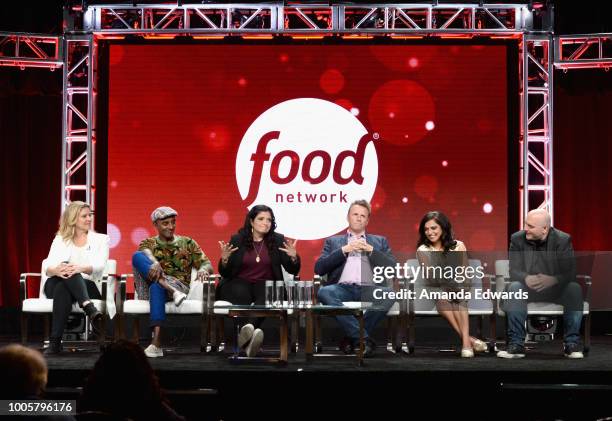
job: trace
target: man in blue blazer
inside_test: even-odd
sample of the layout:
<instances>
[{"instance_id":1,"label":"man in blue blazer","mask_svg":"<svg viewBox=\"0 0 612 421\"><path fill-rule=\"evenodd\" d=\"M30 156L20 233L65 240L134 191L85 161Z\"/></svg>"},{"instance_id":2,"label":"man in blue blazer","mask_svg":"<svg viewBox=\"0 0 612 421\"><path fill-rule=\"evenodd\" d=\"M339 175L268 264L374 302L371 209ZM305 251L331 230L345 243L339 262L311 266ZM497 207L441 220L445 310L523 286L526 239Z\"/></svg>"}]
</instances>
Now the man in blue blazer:
<instances>
[{"instance_id":1,"label":"man in blue blazer","mask_svg":"<svg viewBox=\"0 0 612 421\"><path fill-rule=\"evenodd\" d=\"M384 292L393 289L373 283L373 272L376 267L396 266L396 261L385 237L366 233L365 229L368 224L372 206L365 200L357 200L351 204L347 217L349 227L346 233L326 239L321 255L315 263L315 273L321 276L327 276L327 284L318 291L318 300L325 305L342 306L344 301L358 301L373 302L377 310L367 310L364 317L365 337L366 342L365 357L373 356L376 345L370 335L376 326L384 317L393 304L393 300L382 298ZM359 342L359 321L353 316L336 316L346 335L341 348L346 353L352 353Z\"/></svg>"}]
</instances>

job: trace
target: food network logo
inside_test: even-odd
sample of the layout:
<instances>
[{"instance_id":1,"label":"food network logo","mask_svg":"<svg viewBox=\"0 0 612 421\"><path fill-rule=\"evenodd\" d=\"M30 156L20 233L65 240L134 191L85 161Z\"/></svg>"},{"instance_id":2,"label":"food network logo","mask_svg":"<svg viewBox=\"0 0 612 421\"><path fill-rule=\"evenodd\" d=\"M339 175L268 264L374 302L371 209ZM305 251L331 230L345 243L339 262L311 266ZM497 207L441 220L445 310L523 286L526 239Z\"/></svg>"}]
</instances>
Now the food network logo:
<instances>
[{"instance_id":1,"label":"food network logo","mask_svg":"<svg viewBox=\"0 0 612 421\"><path fill-rule=\"evenodd\" d=\"M378 161L373 136L369 135L362 123L347 110L331 102L313 98L299 98L280 103L267 110L254 121L243 136L236 159L236 178L240 194L249 209L256 204L267 204L274 209L279 231L291 238L311 240L327 237L347 227L346 217L349 204L356 199L371 200L376 187L378 175Z\"/></svg>"}]
</instances>

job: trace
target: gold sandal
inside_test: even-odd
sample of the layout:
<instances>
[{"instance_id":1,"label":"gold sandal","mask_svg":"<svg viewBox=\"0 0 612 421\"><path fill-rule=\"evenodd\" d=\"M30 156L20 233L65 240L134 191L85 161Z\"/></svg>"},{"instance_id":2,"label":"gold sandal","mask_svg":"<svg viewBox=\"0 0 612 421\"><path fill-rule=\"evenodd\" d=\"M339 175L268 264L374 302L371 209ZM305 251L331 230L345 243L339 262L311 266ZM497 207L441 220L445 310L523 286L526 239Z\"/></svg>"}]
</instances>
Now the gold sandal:
<instances>
[{"instance_id":1,"label":"gold sandal","mask_svg":"<svg viewBox=\"0 0 612 421\"><path fill-rule=\"evenodd\" d=\"M479 339L475 338L474 337L473 346L473 350L476 352L483 352L487 351L487 344L483 341Z\"/></svg>"},{"instance_id":2,"label":"gold sandal","mask_svg":"<svg viewBox=\"0 0 612 421\"><path fill-rule=\"evenodd\" d=\"M461 357L464 358L473 358L474 356L474 350L471 348L462 348L461 353Z\"/></svg>"}]
</instances>

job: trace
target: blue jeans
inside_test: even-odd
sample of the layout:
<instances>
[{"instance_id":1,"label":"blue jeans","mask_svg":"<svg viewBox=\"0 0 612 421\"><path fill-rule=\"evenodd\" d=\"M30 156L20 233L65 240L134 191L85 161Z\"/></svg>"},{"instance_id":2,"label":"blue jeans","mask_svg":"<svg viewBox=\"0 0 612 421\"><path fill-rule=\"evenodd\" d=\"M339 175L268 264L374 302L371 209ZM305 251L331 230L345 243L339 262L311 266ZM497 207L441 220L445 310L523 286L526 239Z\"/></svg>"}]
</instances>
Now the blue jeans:
<instances>
[{"instance_id":1,"label":"blue jeans","mask_svg":"<svg viewBox=\"0 0 612 421\"><path fill-rule=\"evenodd\" d=\"M166 317L165 308L165 304L169 299L166 289L164 288L156 282L151 282L149 286L150 318L150 327L161 326ZM132 263L134 270L138 272L142 278L148 281L148 274L150 269L153 264L144 252L138 251L132 255Z\"/></svg>"},{"instance_id":2,"label":"blue jeans","mask_svg":"<svg viewBox=\"0 0 612 421\"><path fill-rule=\"evenodd\" d=\"M350 285L344 284L333 284L319 288L318 297L319 301L325 305L342 306L344 301L357 301L372 302L378 309L365 311L364 319L365 337L369 337L379 322L385 317L387 312L394 305L394 300L388 299L373 299L373 292L376 288L382 291L392 291L392 289L387 287ZM356 341L359 339L359 323L356 317L349 315L335 317L345 332L346 336Z\"/></svg>"},{"instance_id":3,"label":"blue jeans","mask_svg":"<svg viewBox=\"0 0 612 421\"><path fill-rule=\"evenodd\" d=\"M564 343L567 344L573 343L578 344L580 340L580 328L583 315L583 312L576 310L583 307L582 288L575 282L570 282L563 290L561 295L551 300L541 300L554 302L564 306L563 322L564 326ZM504 303L504 308L507 314L508 328L508 340L509 344L523 345L526 335L527 305L529 301L541 301L530 291L530 298L526 300L509 300ZM516 281L510 284L507 290L510 292L517 292L521 289L525 290L527 287L520 282Z\"/></svg>"}]
</instances>

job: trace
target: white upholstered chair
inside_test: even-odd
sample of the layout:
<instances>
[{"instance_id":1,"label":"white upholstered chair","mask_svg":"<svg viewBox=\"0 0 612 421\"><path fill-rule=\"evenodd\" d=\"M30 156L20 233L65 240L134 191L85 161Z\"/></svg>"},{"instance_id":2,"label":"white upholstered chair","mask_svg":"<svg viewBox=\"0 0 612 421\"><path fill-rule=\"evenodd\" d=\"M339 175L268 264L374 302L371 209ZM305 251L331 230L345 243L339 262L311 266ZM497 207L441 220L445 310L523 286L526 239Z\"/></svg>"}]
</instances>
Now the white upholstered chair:
<instances>
[{"instance_id":1,"label":"white upholstered chair","mask_svg":"<svg viewBox=\"0 0 612 421\"><path fill-rule=\"evenodd\" d=\"M167 315L183 315L200 316L201 351L205 351L207 335L206 331L208 326L206 305L207 301L206 293L208 289L209 281L202 282L196 281L197 271L193 269L191 275L191 281L189 291L186 298L180 306L176 306L173 301L166 302L165 309ZM150 313L150 304L148 300L144 300L140 298L135 289L133 298L127 299L127 279L133 278L133 274L124 274L121 276L120 289L120 299L118 303L118 310L121 318L120 327L120 336L124 336L125 323L129 316L133 322L132 326L133 338L138 343L138 336L140 328L139 317Z\"/></svg>"},{"instance_id":2,"label":"white upholstered chair","mask_svg":"<svg viewBox=\"0 0 612 421\"><path fill-rule=\"evenodd\" d=\"M406 308L401 301L396 301L387 313L387 350L399 352L401 349L401 340L398 336L400 331L405 329L399 329L400 326L404 327L404 317L406 314ZM315 317L315 352L323 352L322 331L320 317ZM318 291L326 282L326 277L321 277L316 274L314 278L315 286L315 300L318 295ZM347 301L342 304L350 308L366 308L370 304L359 301ZM404 287L403 279L402 281L394 281L394 291Z\"/></svg>"},{"instance_id":3,"label":"white upholstered chair","mask_svg":"<svg viewBox=\"0 0 612 421\"><path fill-rule=\"evenodd\" d=\"M53 299L45 296L44 289L44 285L48 277L43 269L40 273L22 273L20 276L20 292L22 300L21 307L21 322L22 342L26 344L28 335L28 320L31 315L40 315L44 317L44 339L46 342L49 338L49 316L51 315L53 307ZM101 299L93 299L91 300L98 310L112 319L116 313L115 300L116 261L109 259L106 264L103 274L102 280L96 284L102 297ZM40 285L37 297L28 297L28 282L35 277L40 278ZM106 317L103 316L101 330L97 336L98 341L101 345L105 341ZM78 303L74 303L71 312L84 314ZM89 340L89 324L86 316L85 340ZM46 267L46 258L42 263L42 268Z\"/></svg>"},{"instance_id":4,"label":"white upholstered chair","mask_svg":"<svg viewBox=\"0 0 612 421\"><path fill-rule=\"evenodd\" d=\"M475 316L479 318L479 328L482 332L482 325L485 317L489 318L489 328L488 348L491 353L495 349L496 333L495 304L494 300L475 298L475 290L480 289L481 291L490 290L491 287L489 275L481 276L476 276L472 277L470 292L471 298L468 302L468 312L469 316ZM419 298L422 292L426 287L424 278L420 274L410 286L416 299L408 301L408 351L410 354L414 353L415 345L415 327L416 317L423 316L439 316L436 306L435 300L431 299ZM476 259L469 259L469 266L475 269L481 265L481 261ZM407 263L409 267L419 268L419 263L417 259L409 259ZM432 290L432 287L427 287L428 290Z\"/></svg>"},{"instance_id":5,"label":"white upholstered chair","mask_svg":"<svg viewBox=\"0 0 612 421\"><path fill-rule=\"evenodd\" d=\"M590 349L590 332L591 328L590 301L592 278L587 275L576 275L578 281L584 284L583 288L584 294L583 310L584 328L584 355L587 355ZM528 317L533 316L552 316L557 317L563 315L564 309L563 305L550 302L529 302L527 308ZM509 260L498 260L495 261L496 291L504 291L506 286L510 279L509 266ZM505 317L504 307L498 304L498 314Z\"/></svg>"}]
</instances>

